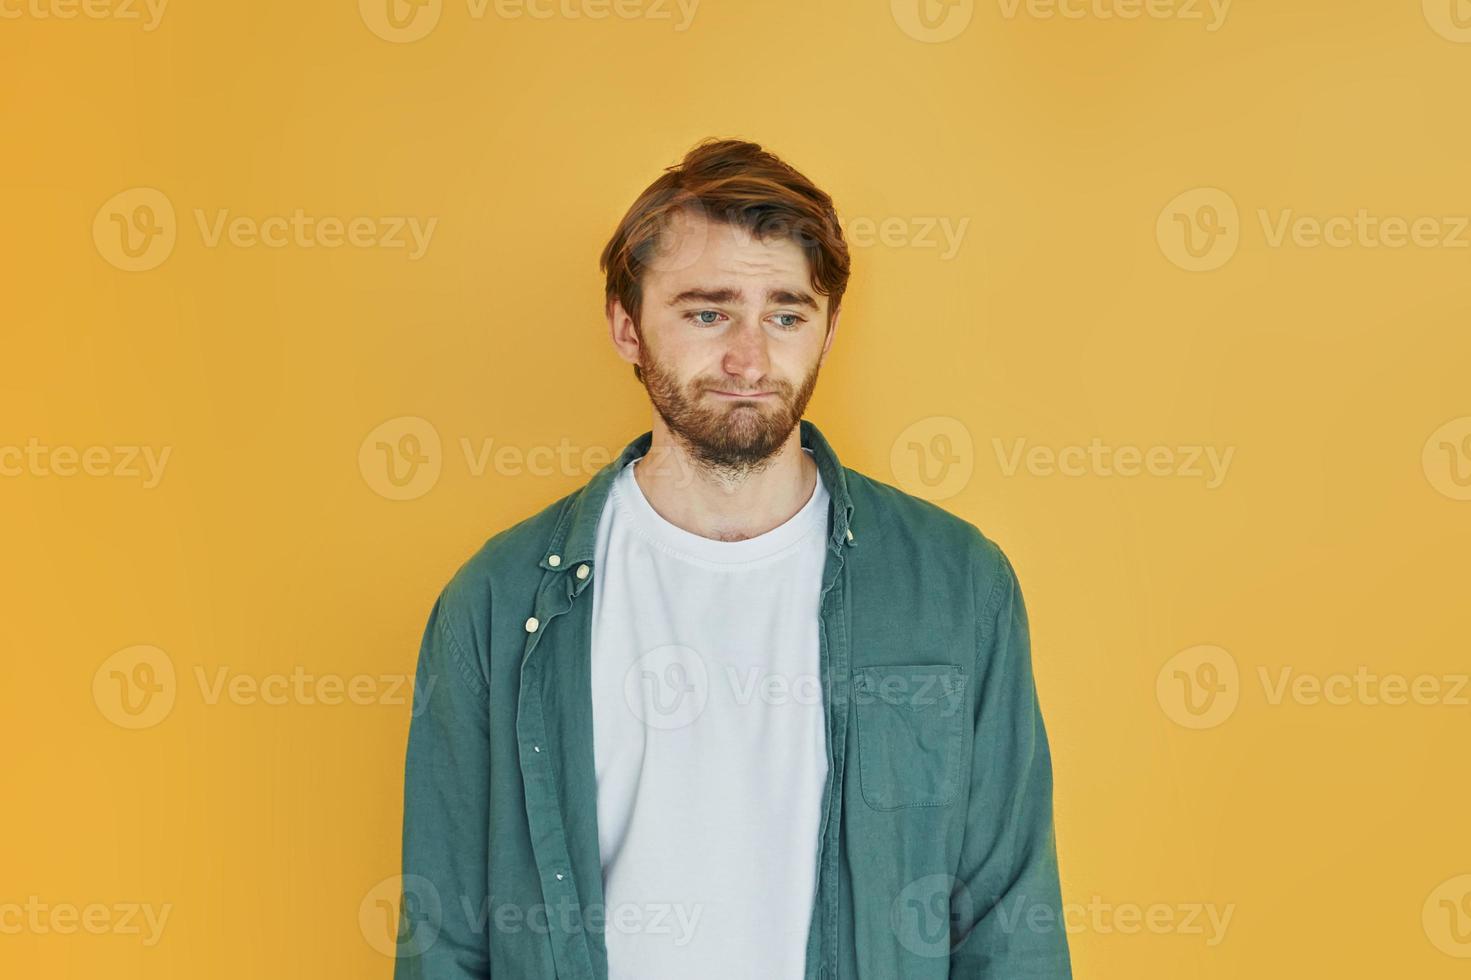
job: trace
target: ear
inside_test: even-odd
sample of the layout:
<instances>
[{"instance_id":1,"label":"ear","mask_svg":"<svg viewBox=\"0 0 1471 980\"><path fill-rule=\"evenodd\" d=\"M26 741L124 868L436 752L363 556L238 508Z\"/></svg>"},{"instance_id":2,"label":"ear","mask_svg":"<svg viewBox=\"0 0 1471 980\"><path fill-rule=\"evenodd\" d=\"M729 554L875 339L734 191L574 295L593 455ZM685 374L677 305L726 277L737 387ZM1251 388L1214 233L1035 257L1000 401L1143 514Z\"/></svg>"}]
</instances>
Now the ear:
<instances>
[{"instance_id":1,"label":"ear","mask_svg":"<svg viewBox=\"0 0 1471 980\"><path fill-rule=\"evenodd\" d=\"M840 316L842 311L841 306L833 311L831 321L828 327L827 333L821 355L819 361L819 367L824 362L836 336Z\"/></svg>"},{"instance_id":2,"label":"ear","mask_svg":"<svg viewBox=\"0 0 1471 980\"><path fill-rule=\"evenodd\" d=\"M608 322L611 340L619 356L628 363L638 364L641 341L637 327L633 319L624 308L620 300L615 298L606 306L606 315Z\"/></svg>"}]
</instances>

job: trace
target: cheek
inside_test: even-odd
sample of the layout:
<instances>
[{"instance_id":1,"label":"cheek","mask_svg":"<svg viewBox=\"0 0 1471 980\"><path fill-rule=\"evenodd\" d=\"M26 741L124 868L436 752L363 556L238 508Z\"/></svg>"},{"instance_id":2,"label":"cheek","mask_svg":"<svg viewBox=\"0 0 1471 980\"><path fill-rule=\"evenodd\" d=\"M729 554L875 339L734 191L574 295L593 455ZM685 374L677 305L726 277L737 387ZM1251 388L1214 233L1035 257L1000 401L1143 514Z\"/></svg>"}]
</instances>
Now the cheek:
<instances>
[{"instance_id":1,"label":"cheek","mask_svg":"<svg viewBox=\"0 0 1471 980\"><path fill-rule=\"evenodd\" d=\"M645 332L645 345L646 357L656 362L665 373L682 382L686 382L692 378L719 369L721 354L713 345L700 343L698 338L691 337L688 332L675 325L660 323L651 333Z\"/></svg>"},{"instance_id":2,"label":"cheek","mask_svg":"<svg viewBox=\"0 0 1471 980\"><path fill-rule=\"evenodd\" d=\"M800 379L810 372L822 355L822 346L824 338L821 333L810 331L800 337L788 338L786 343L771 346L771 355L774 368L793 381Z\"/></svg>"}]
</instances>

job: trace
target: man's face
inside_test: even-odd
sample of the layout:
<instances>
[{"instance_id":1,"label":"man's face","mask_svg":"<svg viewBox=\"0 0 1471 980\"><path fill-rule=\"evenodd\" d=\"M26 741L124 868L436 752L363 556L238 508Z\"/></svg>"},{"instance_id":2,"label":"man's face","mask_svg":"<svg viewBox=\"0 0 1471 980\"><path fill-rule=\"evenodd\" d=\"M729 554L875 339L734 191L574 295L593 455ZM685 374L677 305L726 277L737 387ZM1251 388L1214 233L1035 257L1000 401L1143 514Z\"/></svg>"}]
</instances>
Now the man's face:
<instances>
[{"instance_id":1,"label":"man's face","mask_svg":"<svg viewBox=\"0 0 1471 980\"><path fill-rule=\"evenodd\" d=\"M806 258L799 245L786 238L757 239L743 229L684 212L674 220L642 283L643 300L636 351L629 342L631 323L619 303L612 312L614 336L625 356L638 362L650 399L665 424L696 460L711 467L739 473L755 469L781 447L803 415L835 331L827 331L828 300L813 287Z\"/></svg>"}]
</instances>

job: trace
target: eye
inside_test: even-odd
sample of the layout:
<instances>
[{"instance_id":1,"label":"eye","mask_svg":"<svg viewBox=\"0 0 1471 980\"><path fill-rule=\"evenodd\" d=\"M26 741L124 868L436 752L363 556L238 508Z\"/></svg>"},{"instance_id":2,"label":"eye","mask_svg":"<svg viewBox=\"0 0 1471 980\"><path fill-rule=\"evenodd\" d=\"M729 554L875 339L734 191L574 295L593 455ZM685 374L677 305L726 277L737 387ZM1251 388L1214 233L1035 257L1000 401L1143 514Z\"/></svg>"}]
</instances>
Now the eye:
<instances>
[{"instance_id":1,"label":"eye","mask_svg":"<svg viewBox=\"0 0 1471 980\"><path fill-rule=\"evenodd\" d=\"M794 329L805 321L800 315L792 313L779 313L774 315L779 321L778 325L786 329ZM786 320L791 322L780 322Z\"/></svg>"},{"instance_id":2,"label":"eye","mask_svg":"<svg viewBox=\"0 0 1471 980\"><path fill-rule=\"evenodd\" d=\"M718 322L718 318L722 315L717 311L711 310L699 310L685 314L686 318L697 324L706 326L713 325Z\"/></svg>"}]
</instances>

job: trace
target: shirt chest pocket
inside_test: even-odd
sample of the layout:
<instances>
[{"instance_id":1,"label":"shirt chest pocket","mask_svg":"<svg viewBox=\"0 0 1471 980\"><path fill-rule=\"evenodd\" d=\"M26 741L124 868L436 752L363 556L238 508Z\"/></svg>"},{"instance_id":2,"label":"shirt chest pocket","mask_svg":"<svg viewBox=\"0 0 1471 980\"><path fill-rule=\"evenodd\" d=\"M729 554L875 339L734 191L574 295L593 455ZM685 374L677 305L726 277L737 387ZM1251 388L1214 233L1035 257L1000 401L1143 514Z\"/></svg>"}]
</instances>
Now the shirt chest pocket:
<instances>
[{"instance_id":1,"label":"shirt chest pocket","mask_svg":"<svg viewBox=\"0 0 1471 980\"><path fill-rule=\"evenodd\" d=\"M853 671L854 723L857 733L861 790L865 802L876 811L921 806L945 806L954 802L960 790L966 716L964 690L966 676L960 667L949 664L867 666Z\"/></svg>"}]
</instances>

